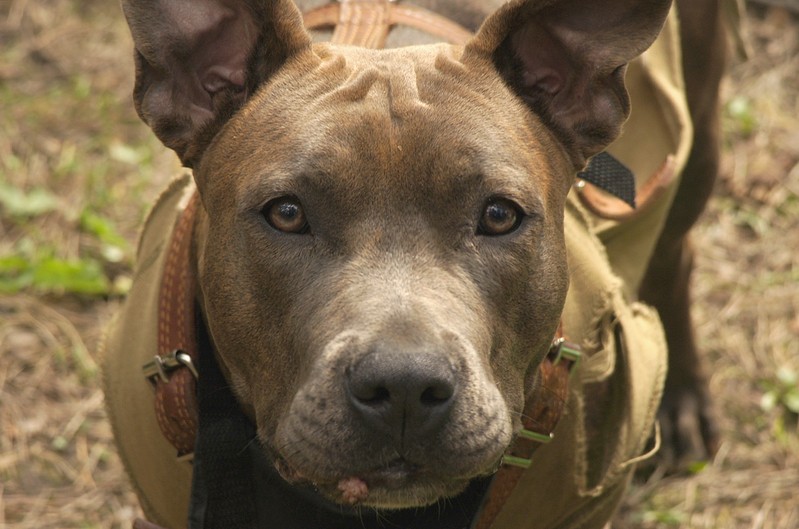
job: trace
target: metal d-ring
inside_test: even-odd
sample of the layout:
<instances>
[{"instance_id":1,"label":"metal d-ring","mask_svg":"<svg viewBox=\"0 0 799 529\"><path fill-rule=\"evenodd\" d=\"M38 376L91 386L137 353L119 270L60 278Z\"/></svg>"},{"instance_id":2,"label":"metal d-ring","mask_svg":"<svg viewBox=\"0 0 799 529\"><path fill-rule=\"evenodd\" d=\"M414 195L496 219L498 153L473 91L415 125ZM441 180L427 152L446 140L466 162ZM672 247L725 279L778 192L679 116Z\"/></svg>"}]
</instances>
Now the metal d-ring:
<instances>
[{"instance_id":1,"label":"metal d-ring","mask_svg":"<svg viewBox=\"0 0 799 529\"><path fill-rule=\"evenodd\" d=\"M199 379L199 375L190 355L181 349L176 349L167 355L155 355L152 360L146 363L142 368L145 377L153 386L159 378L164 383L169 382L170 374L177 369L182 367L186 367L195 379Z\"/></svg>"}]
</instances>

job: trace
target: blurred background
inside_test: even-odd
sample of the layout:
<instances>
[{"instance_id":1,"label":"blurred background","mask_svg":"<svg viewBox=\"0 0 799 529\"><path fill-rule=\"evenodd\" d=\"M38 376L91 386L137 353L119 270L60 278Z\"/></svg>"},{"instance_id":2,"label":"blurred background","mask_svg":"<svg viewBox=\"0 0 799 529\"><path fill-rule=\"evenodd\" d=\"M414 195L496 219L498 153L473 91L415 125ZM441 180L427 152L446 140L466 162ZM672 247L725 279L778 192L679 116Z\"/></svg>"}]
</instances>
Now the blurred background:
<instances>
[{"instance_id":1,"label":"blurred background","mask_svg":"<svg viewBox=\"0 0 799 529\"><path fill-rule=\"evenodd\" d=\"M133 81L132 46L116 0L0 0L0 529L74 529L127 528L139 511L113 447L100 388L100 343L104 326L129 287L137 231L153 199L179 169L175 155L163 148L136 116L130 96ZM712 371L711 388L721 415L724 442L714 463L696 465L683 475L664 477L658 473L632 487L614 528L799 528L799 437L797 433L799 357L799 0L762 0L747 3L748 61L734 60L724 87L724 162L714 198L695 234L700 257L694 283L697 328Z\"/></svg>"}]
</instances>

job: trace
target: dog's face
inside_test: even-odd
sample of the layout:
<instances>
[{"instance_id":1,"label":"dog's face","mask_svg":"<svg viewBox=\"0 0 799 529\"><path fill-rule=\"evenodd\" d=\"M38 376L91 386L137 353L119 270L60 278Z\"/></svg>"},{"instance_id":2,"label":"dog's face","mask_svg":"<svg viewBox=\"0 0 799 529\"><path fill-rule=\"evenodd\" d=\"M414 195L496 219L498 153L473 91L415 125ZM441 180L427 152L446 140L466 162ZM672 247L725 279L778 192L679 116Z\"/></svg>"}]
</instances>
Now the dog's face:
<instances>
[{"instance_id":1,"label":"dog's face","mask_svg":"<svg viewBox=\"0 0 799 529\"><path fill-rule=\"evenodd\" d=\"M325 45L311 46L292 7L278 0L264 5L230 2L215 17L248 37L230 49L246 49L251 65L240 58L198 72L203 95L177 109L164 101L163 65L137 29L137 6L126 6L139 52L137 103L141 114L194 171L204 208L195 235L201 302L220 362L240 401L256 421L259 437L287 479L312 482L334 500L385 508L425 505L460 492L472 478L493 472L516 431L523 402L557 326L568 283L562 225L564 202L575 170L613 138L628 108L622 82L623 65L650 42L665 15L663 1L646 15L620 1L602 7L638 27L635 45L579 54L588 13L571 19L572 2L515 2L495 15L466 49L443 45L377 52ZM198 91L186 79L166 82L170 95Z\"/></svg>"},{"instance_id":2,"label":"dog's face","mask_svg":"<svg viewBox=\"0 0 799 529\"><path fill-rule=\"evenodd\" d=\"M313 71L287 68L224 127L197 173L209 222L198 267L211 333L239 396L253 407L261 438L292 473L336 494L339 481L354 476L369 484L368 503L387 507L429 502L456 492L472 477L495 469L517 426L526 371L540 360L555 332L567 284L562 231L563 206L570 167L557 144L497 78L487 78L459 63L452 47L384 53L323 48L314 51L319 60Z\"/></svg>"}]
</instances>

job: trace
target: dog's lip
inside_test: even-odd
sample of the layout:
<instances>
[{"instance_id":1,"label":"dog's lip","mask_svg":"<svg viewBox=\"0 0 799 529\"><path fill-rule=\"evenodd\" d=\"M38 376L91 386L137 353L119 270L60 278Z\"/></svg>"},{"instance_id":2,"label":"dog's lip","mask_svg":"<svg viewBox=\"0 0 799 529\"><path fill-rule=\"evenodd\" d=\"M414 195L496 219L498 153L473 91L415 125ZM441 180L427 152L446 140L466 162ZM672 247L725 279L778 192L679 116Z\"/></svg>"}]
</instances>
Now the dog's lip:
<instances>
[{"instance_id":1,"label":"dog's lip","mask_svg":"<svg viewBox=\"0 0 799 529\"><path fill-rule=\"evenodd\" d=\"M401 457L397 457L387 463L365 470L346 475L332 476L321 478L307 475L294 467L283 458L275 459L275 467L286 481L295 483L302 482L309 482L319 488L335 487L342 481L352 479L361 480L371 488L376 487L387 489L399 488L407 485L408 481L418 479L430 473L422 467Z\"/></svg>"},{"instance_id":2,"label":"dog's lip","mask_svg":"<svg viewBox=\"0 0 799 529\"><path fill-rule=\"evenodd\" d=\"M435 468L423 466L399 456L386 463L348 472L345 471L324 476L314 475L292 467L285 459L280 458L275 461L275 466L283 478L293 485L310 486L323 496L335 503L351 506L366 505L396 508L403 506L395 502L395 495L399 493L402 503L406 502L410 491L413 498L418 499L419 492L439 491L436 497L427 498L431 504L443 495L451 496L463 489L471 478L448 478L436 472Z\"/></svg>"},{"instance_id":3,"label":"dog's lip","mask_svg":"<svg viewBox=\"0 0 799 529\"><path fill-rule=\"evenodd\" d=\"M400 456L386 464L360 474L358 476L371 486L379 486L383 488L391 488L400 486L410 479L416 479L427 473L423 468L406 460Z\"/></svg>"},{"instance_id":4,"label":"dog's lip","mask_svg":"<svg viewBox=\"0 0 799 529\"><path fill-rule=\"evenodd\" d=\"M376 489L389 490L402 488L407 486L409 482L416 480L424 473L418 466L408 462L402 458L398 458L385 465L367 472L339 480L336 486L341 501L347 504L354 505L365 501L369 496L370 492Z\"/></svg>"}]
</instances>

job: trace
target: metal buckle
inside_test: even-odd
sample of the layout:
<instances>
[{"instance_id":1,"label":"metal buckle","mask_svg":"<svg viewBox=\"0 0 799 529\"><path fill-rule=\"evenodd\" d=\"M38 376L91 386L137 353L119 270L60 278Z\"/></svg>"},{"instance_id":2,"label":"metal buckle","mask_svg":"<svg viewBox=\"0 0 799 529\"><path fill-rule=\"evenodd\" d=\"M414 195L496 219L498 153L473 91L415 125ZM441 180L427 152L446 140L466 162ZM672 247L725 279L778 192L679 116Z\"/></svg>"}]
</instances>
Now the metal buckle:
<instances>
[{"instance_id":1,"label":"metal buckle","mask_svg":"<svg viewBox=\"0 0 799 529\"><path fill-rule=\"evenodd\" d=\"M582 358L582 352L580 346L567 341L563 338L556 338L553 342L548 354L552 359L553 365L557 365L562 360L570 361L573 364L569 366L570 375L572 374Z\"/></svg>"},{"instance_id":2,"label":"metal buckle","mask_svg":"<svg viewBox=\"0 0 799 529\"><path fill-rule=\"evenodd\" d=\"M508 455L504 455L502 458L502 465L514 466L519 468L526 469L530 467L533 460L520 457Z\"/></svg>"},{"instance_id":3,"label":"metal buckle","mask_svg":"<svg viewBox=\"0 0 799 529\"><path fill-rule=\"evenodd\" d=\"M525 429L521 429L517 435L526 440L538 442L542 444L546 444L550 442L554 439L554 433L545 434ZM531 459L505 454L502 459L502 463L506 465L513 466L525 469L529 468L532 463Z\"/></svg>"},{"instance_id":4,"label":"metal buckle","mask_svg":"<svg viewBox=\"0 0 799 529\"><path fill-rule=\"evenodd\" d=\"M143 365L142 369L145 377L151 384L155 385L158 379L165 383L169 382L169 375L175 370L182 367L187 367L195 379L200 378L189 354L184 351L179 349L174 349L169 355L155 355L152 360Z\"/></svg>"}]
</instances>

